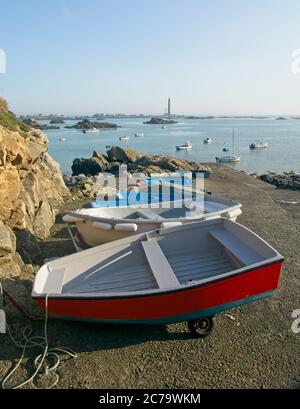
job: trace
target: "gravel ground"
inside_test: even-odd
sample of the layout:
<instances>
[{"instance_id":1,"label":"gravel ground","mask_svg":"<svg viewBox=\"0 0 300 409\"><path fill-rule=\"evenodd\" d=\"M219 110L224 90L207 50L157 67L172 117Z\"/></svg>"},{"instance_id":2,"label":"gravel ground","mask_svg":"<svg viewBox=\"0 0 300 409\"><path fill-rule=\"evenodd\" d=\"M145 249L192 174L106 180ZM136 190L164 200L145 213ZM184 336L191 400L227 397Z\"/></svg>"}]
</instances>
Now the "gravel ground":
<instances>
[{"instance_id":1,"label":"gravel ground","mask_svg":"<svg viewBox=\"0 0 300 409\"><path fill-rule=\"evenodd\" d=\"M292 311L300 306L299 294L300 246L300 192L279 190L241 172L214 165L214 173L206 184L206 189L216 194L241 201L244 213L237 220L255 231L286 257L277 297L231 310L216 317L215 329L211 336L203 340L192 339L184 323L166 326L117 326L58 321L49 321L49 339L51 346L66 345L78 353L77 359L65 359L57 371L60 378L57 387L62 388L280 388L299 388L300 362L299 358L300 336L291 331ZM43 252L46 257L59 256L73 252L72 246L59 216L51 237L42 243ZM6 336L0 336L0 377L12 368L20 353ZM15 381L32 374L33 351L29 351ZM7 314L10 322L26 324L10 307ZM30 289L30 277L25 275L19 284L27 294ZM54 378L50 375L43 378L38 387L49 387ZM34 332L42 332L42 322L34 322Z\"/></svg>"}]
</instances>

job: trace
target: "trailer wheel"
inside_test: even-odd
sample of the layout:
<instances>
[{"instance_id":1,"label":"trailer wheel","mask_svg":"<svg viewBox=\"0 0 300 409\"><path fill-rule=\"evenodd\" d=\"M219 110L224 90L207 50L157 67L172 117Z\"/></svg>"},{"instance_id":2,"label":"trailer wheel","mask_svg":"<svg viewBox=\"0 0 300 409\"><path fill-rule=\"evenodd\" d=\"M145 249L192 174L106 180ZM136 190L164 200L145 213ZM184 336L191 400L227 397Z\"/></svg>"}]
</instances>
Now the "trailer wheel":
<instances>
[{"instance_id":1,"label":"trailer wheel","mask_svg":"<svg viewBox=\"0 0 300 409\"><path fill-rule=\"evenodd\" d=\"M207 337L212 331L214 327L214 322L212 317L203 317L203 318L192 320L187 322L188 326L188 328L192 334L196 337L201 338Z\"/></svg>"}]
</instances>

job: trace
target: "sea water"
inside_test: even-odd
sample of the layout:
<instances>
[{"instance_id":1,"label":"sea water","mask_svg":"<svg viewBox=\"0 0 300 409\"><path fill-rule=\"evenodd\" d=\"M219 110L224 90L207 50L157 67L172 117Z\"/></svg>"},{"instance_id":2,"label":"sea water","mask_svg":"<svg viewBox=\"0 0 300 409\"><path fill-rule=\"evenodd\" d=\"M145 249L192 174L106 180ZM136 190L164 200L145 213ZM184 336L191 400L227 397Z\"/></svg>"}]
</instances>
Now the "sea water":
<instances>
[{"instance_id":1,"label":"sea water","mask_svg":"<svg viewBox=\"0 0 300 409\"><path fill-rule=\"evenodd\" d=\"M121 125L119 129L108 129L102 130L98 133L87 133L74 129L64 129L65 125L74 125L78 121L67 121L57 130L46 130L49 140L49 152L60 165L64 174L70 175L72 162L76 158L89 158L95 149L105 154L107 145L115 145L135 149L145 154L161 154L198 162L215 162L215 157L224 154L221 150L225 147L232 153L232 129L235 129L235 153L241 158L239 163L227 164L241 171L262 173L268 171L280 172L285 171L300 171L300 119L277 120L273 118L263 119L233 119L229 118L203 119L178 119L178 124L168 125L164 129L159 125L142 124L150 118L108 118L104 121ZM250 143L260 141L268 144L268 148L253 150L249 149ZM189 140L193 145L193 149L186 151L177 151L176 146L184 143ZM129 135L129 141L119 141L119 136ZM206 137L212 138L212 144L202 143ZM134 137L135 133L144 133L144 137ZM65 141L60 141L60 138L65 138ZM48 123L46 120L41 123Z\"/></svg>"}]
</instances>

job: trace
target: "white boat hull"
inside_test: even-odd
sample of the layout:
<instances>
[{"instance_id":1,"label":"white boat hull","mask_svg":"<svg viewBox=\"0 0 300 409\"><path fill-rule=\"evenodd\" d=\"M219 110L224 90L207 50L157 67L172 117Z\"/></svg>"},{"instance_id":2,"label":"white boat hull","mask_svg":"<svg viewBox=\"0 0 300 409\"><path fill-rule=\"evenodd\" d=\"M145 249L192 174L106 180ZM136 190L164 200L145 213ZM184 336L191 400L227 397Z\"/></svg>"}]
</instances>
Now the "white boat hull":
<instances>
[{"instance_id":1,"label":"white boat hull","mask_svg":"<svg viewBox=\"0 0 300 409\"><path fill-rule=\"evenodd\" d=\"M261 149L266 148L268 147L268 143L264 143L266 144L252 144L250 145L250 149Z\"/></svg>"},{"instance_id":2,"label":"white boat hull","mask_svg":"<svg viewBox=\"0 0 300 409\"><path fill-rule=\"evenodd\" d=\"M177 146L176 149L179 150L187 150L192 149L192 146Z\"/></svg>"},{"instance_id":3,"label":"white boat hull","mask_svg":"<svg viewBox=\"0 0 300 409\"><path fill-rule=\"evenodd\" d=\"M231 156L229 157L219 157L221 158L217 157L216 160L216 162L221 163L235 163L240 161L240 157L235 157Z\"/></svg>"},{"instance_id":4,"label":"white boat hull","mask_svg":"<svg viewBox=\"0 0 300 409\"><path fill-rule=\"evenodd\" d=\"M225 217L233 221L242 213L240 203L226 199L205 195L203 199L199 200L198 209L195 213L183 207L179 208L182 202L177 201L173 202L173 208L166 208L166 202L161 203L159 209L151 208L147 205L128 207L114 207L81 209L65 215L62 219L68 223L75 223L81 239L90 246L94 246L133 235L159 229L172 227L198 221L206 220L217 217Z\"/></svg>"}]
</instances>

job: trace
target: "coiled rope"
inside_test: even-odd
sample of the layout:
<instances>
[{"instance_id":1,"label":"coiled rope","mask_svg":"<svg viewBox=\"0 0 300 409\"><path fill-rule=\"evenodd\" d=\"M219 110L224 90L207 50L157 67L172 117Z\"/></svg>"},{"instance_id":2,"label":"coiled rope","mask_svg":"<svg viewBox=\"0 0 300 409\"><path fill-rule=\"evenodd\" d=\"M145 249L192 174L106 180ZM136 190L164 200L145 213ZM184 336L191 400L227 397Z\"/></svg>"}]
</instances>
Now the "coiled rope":
<instances>
[{"instance_id":1,"label":"coiled rope","mask_svg":"<svg viewBox=\"0 0 300 409\"><path fill-rule=\"evenodd\" d=\"M12 334L10 327L6 323L6 328L9 336L15 346L23 350L19 360L15 366L2 381L1 385L2 389L18 389L23 387L30 382L35 386L34 381L38 375L42 376L51 373L55 374L55 379L49 388L56 386L59 381L59 376L55 371L61 363L61 358L60 354L64 354L74 358L78 357L76 353L67 347L61 347L49 348L48 337L48 298L50 294L46 294L45 301L44 335L45 336L32 336L32 329L31 324L23 328L21 341L17 341ZM36 347L40 348L44 351L35 357L34 362L35 371L32 376L21 383L6 387L7 383L22 363L27 350ZM0 281L0 294L2 298L4 294L3 288ZM51 365L46 362L51 361L51 360L55 362Z\"/></svg>"}]
</instances>

